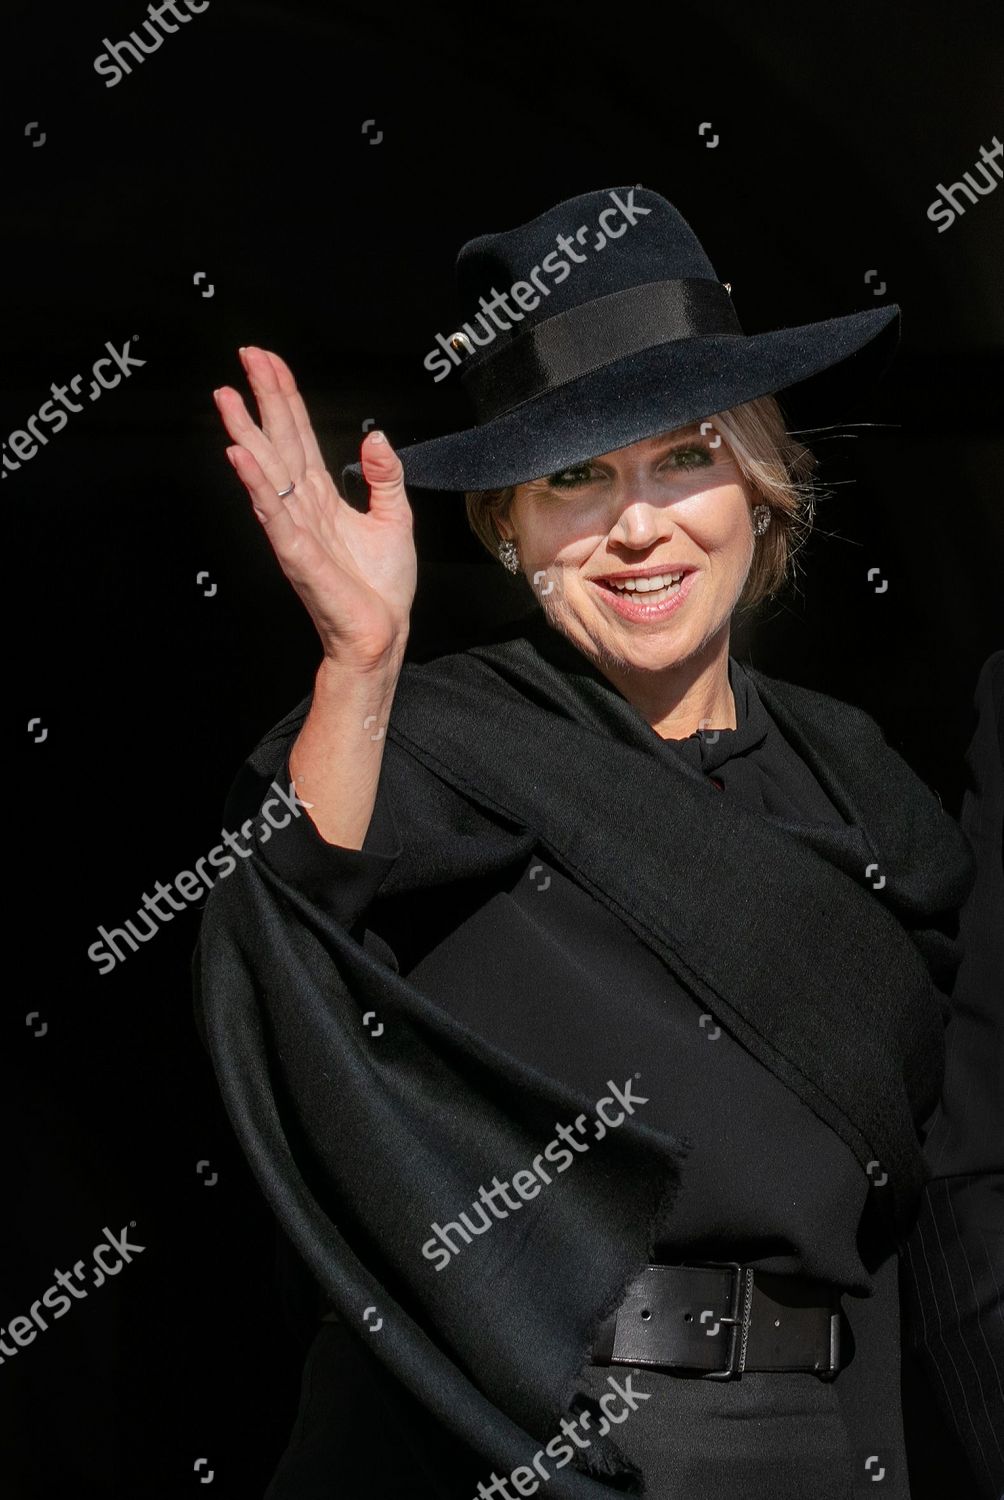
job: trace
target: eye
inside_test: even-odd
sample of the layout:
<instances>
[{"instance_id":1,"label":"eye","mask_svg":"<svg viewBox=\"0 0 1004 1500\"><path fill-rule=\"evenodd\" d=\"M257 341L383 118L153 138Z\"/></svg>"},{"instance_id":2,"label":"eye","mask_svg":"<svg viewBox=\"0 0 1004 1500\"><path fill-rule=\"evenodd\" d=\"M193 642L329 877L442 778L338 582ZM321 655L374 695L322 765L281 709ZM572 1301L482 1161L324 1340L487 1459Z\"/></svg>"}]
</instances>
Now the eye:
<instances>
[{"instance_id":1,"label":"eye","mask_svg":"<svg viewBox=\"0 0 1004 1500\"><path fill-rule=\"evenodd\" d=\"M672 461L672 468L685 470L708 466L714 463L714 455L705 443L699 442L678 446L668 454L666 462ZM587 461L553 473L546 479L546 485L553 490L572 490L590 482L593 477L591 466Z\"/></svg>"},{"instance_id":2,"label":"eye","mask_svg":"<svg viewBox=\"0 0 1004 1500\"><path fill-rule=\"evenodd\" d=\"M681 463L674 463L674 467L687 469L705 466L714 462L714 458L707 446L701 443L697 443L674 449L668 457L673 460L680 459Z\"/></svg>"},{"instance_id":3,"label":"eye","mask_svg":"<svg viewBox=\"0 0 1004 1500\"><path fill-rule=\"evenodd\" d=\"M588 463L582 463L557 472L548 477L547 483L552 489L570 489L589 481L590 475L590 467Z\"/></svg>"}]
</instances>

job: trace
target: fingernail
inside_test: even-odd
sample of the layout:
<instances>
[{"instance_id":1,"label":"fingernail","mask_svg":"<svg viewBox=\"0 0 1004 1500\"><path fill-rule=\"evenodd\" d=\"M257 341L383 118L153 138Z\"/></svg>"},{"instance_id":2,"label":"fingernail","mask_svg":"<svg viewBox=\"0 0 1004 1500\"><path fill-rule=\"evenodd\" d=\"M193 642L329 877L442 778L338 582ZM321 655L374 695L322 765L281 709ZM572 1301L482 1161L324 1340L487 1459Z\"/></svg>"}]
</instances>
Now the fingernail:
<instances>
[{"instance_id":1,"label":"fingernail","mask_svg":"<svg viewBox=\"0 0 1004 1500\"><path fill-rule=\"evenodd\" d=\"M382 430L376 429L372 429L369 435L374 442L381 443L386 443L387 439L385 434Z\"/></svg>"}]
</instances>

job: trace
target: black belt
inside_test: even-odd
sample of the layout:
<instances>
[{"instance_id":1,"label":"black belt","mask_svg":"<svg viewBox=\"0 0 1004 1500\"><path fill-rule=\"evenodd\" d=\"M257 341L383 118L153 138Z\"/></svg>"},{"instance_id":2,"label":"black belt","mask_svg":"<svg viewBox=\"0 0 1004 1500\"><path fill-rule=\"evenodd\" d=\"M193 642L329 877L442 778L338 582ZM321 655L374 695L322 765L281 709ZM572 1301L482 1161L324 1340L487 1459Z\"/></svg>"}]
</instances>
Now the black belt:
<instances>
[{"instance_id":1,"label":"black belt","mask_svg":"<svg viewBox=\"0 0 1004 1500\"><path fill-rule=\"evenodd\" d=\"M811 1371L822 1379L832 1379L840 1369L840 1291L829 1284L801 1276L770 1273L732 1261L706 1261L675 1265L649 1265L630 1285L618 1310L602 1325L595 1341L591 1362L596 1365L624 1364L697 1372L707 1379L731 1379L747 1371Z\"/></svg>"}]
</instances>

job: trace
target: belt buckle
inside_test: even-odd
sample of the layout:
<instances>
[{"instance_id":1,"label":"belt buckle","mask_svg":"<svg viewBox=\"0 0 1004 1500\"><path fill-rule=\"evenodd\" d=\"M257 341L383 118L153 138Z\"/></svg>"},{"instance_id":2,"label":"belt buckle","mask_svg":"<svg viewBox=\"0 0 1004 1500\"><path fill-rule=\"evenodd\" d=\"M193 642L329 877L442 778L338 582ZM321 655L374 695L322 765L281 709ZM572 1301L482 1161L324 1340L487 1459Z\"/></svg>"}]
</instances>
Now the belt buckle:
<instances>
[{"instance_id":1,"label":"belt buckle","mask_svg":"<svg viewBox=\"0 0 1004 1500\"><path fill-rule=\"evenodd\" d=\"M841 1369L841 1313L839 1308L831 1313L829 1323L829 1336L828 1363L825 1369L815 1371L819 1379L828 1382L834 1380Z\"/></svg>"},{"instance_id":2,"label":"belt buckle","mask_svg":"<svg viewBox=\"0 0 1004 1500\"><path fill-rule=\"evenodd\" d=\"M708 1261L683 1263L696 1268L718 1268L731 1269L734 1273L729 1315L717 1315L718 1323L732 1324L727 1362L723 1370L701 1371L701 1378L715 1380L730 1380L742 1374L749 1328L749 1319L753 1285L753 1268L744 1266L734 1261ZM743 1285L742 1308L740 1313L740 1289ZM739 1344L740 1328L742 1332L742 1340ZM738 1363L736 1357L737 1345L739 1352Z\"/></svg>"}]
</instances>

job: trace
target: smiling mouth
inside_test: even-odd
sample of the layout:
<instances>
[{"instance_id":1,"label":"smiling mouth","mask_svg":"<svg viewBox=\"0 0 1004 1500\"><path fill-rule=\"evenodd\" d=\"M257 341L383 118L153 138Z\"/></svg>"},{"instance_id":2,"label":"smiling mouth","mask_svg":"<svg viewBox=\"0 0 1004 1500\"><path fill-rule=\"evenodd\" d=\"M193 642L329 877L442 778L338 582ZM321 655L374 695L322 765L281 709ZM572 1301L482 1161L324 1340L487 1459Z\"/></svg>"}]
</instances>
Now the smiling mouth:
<instances>
[{"instance_id":1,"label":"smiling mouth","mask_svg":"<svg viewBox=\"0 0 1004 1500\"><path fill-rule=\"evenodd\" d=\"M619 581L599 578L590 580L599 586L621 597L628 597L639 603L659 603L669 598L679 590L688 570L683 570L673 574L662 574L649 577L632 578Z\"/></svg>"}]
</instances>

